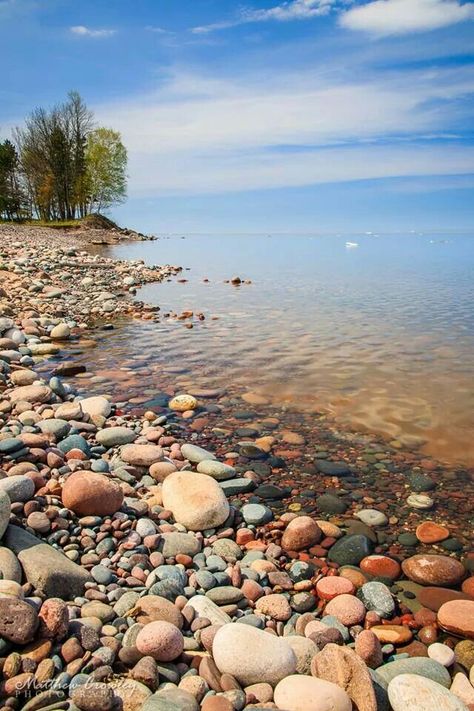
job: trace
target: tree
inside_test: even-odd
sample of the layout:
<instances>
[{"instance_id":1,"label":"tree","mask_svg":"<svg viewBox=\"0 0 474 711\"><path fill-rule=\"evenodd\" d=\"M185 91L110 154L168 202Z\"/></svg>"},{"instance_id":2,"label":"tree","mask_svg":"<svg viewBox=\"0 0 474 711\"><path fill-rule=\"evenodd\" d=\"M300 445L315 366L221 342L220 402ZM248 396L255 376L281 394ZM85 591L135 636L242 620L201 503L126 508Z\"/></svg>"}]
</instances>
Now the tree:
<instances>
[{"instance_id":1,"label":"tree","mask_svg":"<svg viewBox=\"0 0 474 711\"><path fill-rule=\"evenodd\" d=\"M123 202L126 197L126 177L127 151L121 141L121 134L112 129L102 127L96 129L89 134L86 149L86 182L89 198L88 212L95 211L99 212L115 203Z\"/></svg>"},{"instance_id":2,"label":"tree","mask_svg":"<svg viewBox=\"0 0 474 711\"><path fill-rule=\"evenodd\" d=\"M15 146L8 139L0 143L0 217L10 220L19 219L22 215L24 197L21 189L19 177L19 164L18 155Z\"/></svg>"}]
</instances>

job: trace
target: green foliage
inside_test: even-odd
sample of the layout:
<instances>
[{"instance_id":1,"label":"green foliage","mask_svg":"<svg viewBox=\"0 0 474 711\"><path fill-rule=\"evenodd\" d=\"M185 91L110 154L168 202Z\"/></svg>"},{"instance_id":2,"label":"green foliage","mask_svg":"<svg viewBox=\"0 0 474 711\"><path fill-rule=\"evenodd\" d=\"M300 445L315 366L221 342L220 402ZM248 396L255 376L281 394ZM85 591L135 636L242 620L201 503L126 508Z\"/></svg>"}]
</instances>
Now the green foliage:
<instances>
[{"instance_id":1,"label":"green foliage","mask_svg":"<svg viewBox=\"0 0 474 711\"><path fill-rule=\"evenodd\" d=\"M107 208L116 203L123 202L126 197L126 179L127 151L122 143L120 134L112 129L100 127L89 133L85 154L86 160L86 182L89 199L89 211L95 210L100 213L103 208Z\"/></svg>"},{"instance_id":2,"label":"green foliage","mask_svg":"<svg viewBox=\"0 0 474 711\"><path fill-rule=\"evenodd\" d=\"M66 102L51 109L37 108L27 118L24 126L14 131L16 147L9 141L0 144L0 218L11 219L26 219L35 217L44 222L72 221L86 216L93 210L99 211L125 199L126 193L126 172L127 154L119 133L107 128L96 128L93 115L77 92L71 92Z\"/></svg>"}]
</instances>

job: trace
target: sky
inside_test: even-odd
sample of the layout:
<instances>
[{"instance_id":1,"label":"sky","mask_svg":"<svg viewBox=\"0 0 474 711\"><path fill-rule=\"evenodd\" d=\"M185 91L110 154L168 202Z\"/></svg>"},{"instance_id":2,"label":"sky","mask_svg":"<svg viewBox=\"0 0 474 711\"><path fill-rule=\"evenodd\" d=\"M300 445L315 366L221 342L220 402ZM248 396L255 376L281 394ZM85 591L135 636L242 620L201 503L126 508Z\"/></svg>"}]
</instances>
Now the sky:
<instances>
[{"instance_id":1,"label":"sky","mask_svg":"<svg viewBox=\"0 0 474 711\"><path fill-rule=\"evenodd\" d=\"M445 0L248 0L245 4L227 0L0 0L0 137L6 138L34 107L60 103L71 89L78 90L95 114L99 124L119 129L129 154L127 203L111 211L111 216L128 226L151 232L339 232L474 229L474 2Z\"/></svg>"}]
</instances>

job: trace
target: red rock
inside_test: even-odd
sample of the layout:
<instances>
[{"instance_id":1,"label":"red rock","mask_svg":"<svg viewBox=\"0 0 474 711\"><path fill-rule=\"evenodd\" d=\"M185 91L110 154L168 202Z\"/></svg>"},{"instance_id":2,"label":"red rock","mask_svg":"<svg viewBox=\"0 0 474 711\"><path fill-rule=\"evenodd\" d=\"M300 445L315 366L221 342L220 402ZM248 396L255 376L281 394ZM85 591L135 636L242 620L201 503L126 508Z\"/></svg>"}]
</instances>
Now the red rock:
<instances>
[{"instance_id":1,"label":"red rock","mask_svg":"<svg viewBox=\"0 0 474 711\"><path fill-rule=\"evenodd\" d=\"M359 566L362 571L372 576L379 576L388 578L395 581L401 574L401 566L397 561L387 556L379 555L371 555L362 559Z\"/></svg>"},{"instance_id":2,"label":"red rock","mask_svg":"<svg viewBox=\"0 0 474 711\"><path fill-rule=\"evenodd\" d=\"M61 639L65 637L67 633L69 623L68 608L65 602L58 598L51 598L44 601L39 614L40 628L40 632L43 637Z\"/></svg>"},{"instance_id":3,"label":"red rock","mask_svg":"<svg viewBox=\"0 0 474 711\"><path fill-rule=\"evenodd\" d=\"M427 645L432 644L437 641L438 637L438 631L435 625L427 625L420 629L418 633L419 640L423 643Z\"/></svg>"},{"instance_id":4,"label":"red rock","mask_svg":"<svg viewBox=\"0 0 474 711\"><path fill-rule=\"evenodd\" d=\"M421 585L430 585L447 587L459 584L464 577L466 572L464 567L457 559L442 555L418 554L403 561L402 565L402 569L405 575L411 580Z\"/></svg>"},{"instance_id":5,"label":"red rock","mask_svg":"<svg viewBox=\"0 0 474 711\"><path fill-rule=\"evenodd\" d=\"M398 648L397 653L401 654L404 653L408 654L411 657L427 657L428 653L426 645L414 639L410 644Z\"/></svg>"},{"instance_id":6,"label":"red rock","mask_svg":"<svg viewBox=\"0 0 474 711\"><path fill-rule=\"evenodd\" d=\"M318 581L316 585L316 591L319 597L324 600L331 600L341 594L348 594L353 595L355 592L355 588L352 582L346 578L343 577L329 576Z\"/></svg>"},{"instance_id":7,"label":"red rock","mask_svg":"<svg viewBox=\"0 0 474 711\"><path fill-rule=\"evenodd\" d=\"M427 521L420 524L416 529L415 534L419 541L425 544L433 544L444 540L449 537L450 534L447 528L430 521Z\"/></svg>"},{"instance_id":8,"label":"red rock","mask_svg":"<svg viewBox=\"0 0 474 711\"><path fill-rule=\"evenodd\" d=\"M380 642L377 636L370 630L364 630L356 637L355 646L355 651L369 667L374 669L380 666L383 661L383 655Z\"/></svg>"},{"instance_id":9,"label":"red rock","mask_svg":"<svg viewBox=\"0 0 474 711\"><path fill-rule=\"evenodd\" d=\"M288 525L284 532L281 543L282 547L286 550L291 551L298 551L309 548L319 542L323 536L322 531L314 520L308 516L299 516L292 520Z\"/></svg>"},{"instance_id":10,"label":"red rock","mask_svg":"<svg viewBox=\"0 0 474 711\"><path fill-rule=\"evenodd\" d=\"M412 632L408 627L400 625L392 625L378 625L371 627L371 631L375 634L381 643L401 644L409 642L412 638Z\"/></svg>"},{"instance_id":11,"label":"red rock","mask_svg":"<svg viewBox=\"0 0 474 711\"><path fill-rule=\"evenodd\" d=\"M118 484L105 476L101 474L89 471L78 471L68 477L62 489L62 501L64 506L81 516L96 515L101 516L112 515L120 509L123 501L123 492Z\"/></svg>"},{"instance_id":12,"label":"red rock","mask_svg":"<svg viewBox=\"0 0 474 711\"><path fill-rule=\"evenodd\" d=\"M474 601L466 600L453 600L442 605L438 612L438 623L441 627L449 632L456 634L469 639L474 639Z\"/></svg>"},{"instance_id":13,"label":"red rock","mask_svg":"<svg viewBox=\"0 0 474 711\"><path fill-rule=\"evenodd\" d=\"M437 617L435 612L428 608L422 607L414 613L414 620L420 627L425 626L431 624L435 624Z\"/></svg>"},{"instance_id":14,"label":"red rock","mask_svg":"<svg viewBox=\"0 0 474 711\"><path fill-rule=\"evenodd\" d=\"M464 593L474 598L474 576L467 578L463 583L461 588L463 592Z\"/></svg>"},{"instance_id":15,"label":"red rock","mask_svg":"<svg viewBox=\"0 0 474 711\"><path fill-rule=\"evenodd\" d=\"M459 591L444 588L434 587L427 587L419 592L418 597L419 602L425 607L432 611L437 612L444 603L456 600L468 600L472 598L464 593Z\"/></svg>"}]
</instances>

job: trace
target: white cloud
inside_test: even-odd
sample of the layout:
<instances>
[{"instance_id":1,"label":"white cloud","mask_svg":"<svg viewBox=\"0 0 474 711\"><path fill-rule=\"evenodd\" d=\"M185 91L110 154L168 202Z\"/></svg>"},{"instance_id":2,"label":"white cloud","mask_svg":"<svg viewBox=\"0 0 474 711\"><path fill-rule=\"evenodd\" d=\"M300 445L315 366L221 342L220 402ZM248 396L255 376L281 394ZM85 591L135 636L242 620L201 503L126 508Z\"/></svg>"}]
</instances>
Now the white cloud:
<instances>
[{"instance_id":1,"label":"white cloud","mask_svg":"<svg viewBox=\"0 0 474 711\"><path fill-rule=\"evenodd\" d=\"M432 30L464 21L474 19L474 4L470 2L461 3L456 0L376 0L367 4L355 6L342 14L339 19L341 25L352 30L360 30L382 36L387 35L421 32Z\"/></svg>"},{"instance_id":2,"label":"white cloud","mask_svg":"<svg viewBox=\"0 0 474 711\"><path fill-rule=\"evenodd\" d=\"M109 37L115 34L117 30L111 29L93 29L82 25L70 27L70 32L78 36L84 37L97 38L104 38Z\"/></svg>"},{"instance_id":3,"label":"white cloud","mask_svg":"<svg viewBox=\"0 0 474 711\"><path fill-rule=\"evenodd\" d=\"M329 83L309 71L263 78L256 83L243 76L240 83L179 73L158 92L140 99L96 108L98 120L121 131L130 156L131 194L202 193L302 185L313 183L408 175L474 173L474 150L456 145L456 140L446 139L445 135L465 103L457 100L474 91L474 79L466 69L393 74L355 83ZM436 139L443 139L443 145L435 146Z\"/></svg>"},{"instance_id":4,"label":"white cloud","mask_svg":"<svg viewBox=\"0 0 474 711\"><path fill-rule=\"evenodd\" d=\"M306 19L317 16L326 14L330 11L336 0L289 0L271 8L265 9L261 9L243 8L235 18L228 21L217 22L207 25L195 27L191 31L196 34L203 34L244 24L259 22L264 22L273 20L278 21L288 21Z\"/></svg>"}]
</instances>

